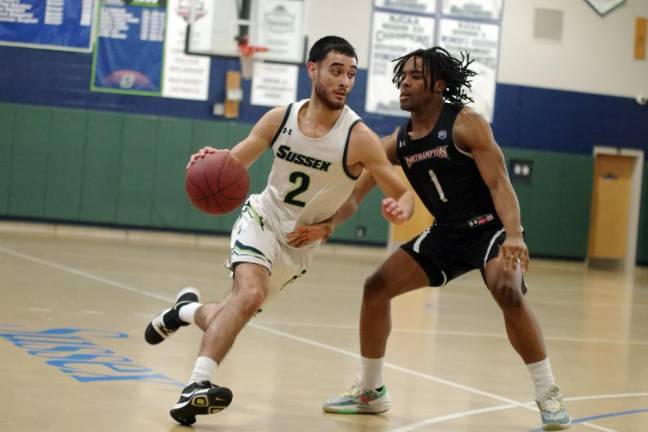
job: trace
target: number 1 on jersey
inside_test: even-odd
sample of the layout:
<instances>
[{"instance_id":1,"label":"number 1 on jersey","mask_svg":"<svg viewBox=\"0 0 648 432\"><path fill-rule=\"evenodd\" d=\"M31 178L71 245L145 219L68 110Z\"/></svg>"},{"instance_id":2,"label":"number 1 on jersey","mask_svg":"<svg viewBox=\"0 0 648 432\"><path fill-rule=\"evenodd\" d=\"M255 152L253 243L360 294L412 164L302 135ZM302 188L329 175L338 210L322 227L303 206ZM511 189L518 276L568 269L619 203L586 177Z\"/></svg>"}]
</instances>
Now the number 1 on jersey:
<instances>
[{"instance_id":1,"label":"number 1 on jersey","mask_svg":"<svg viewBox=\"0 0 648 432\"><path fill-rule=\"evenodd\" d=\"M438 179L436 175L432 169L430 169L429 172L430 177L439 195L442 202L447 202L448 200L445 195Z\"/></svg>"}]
</instances>

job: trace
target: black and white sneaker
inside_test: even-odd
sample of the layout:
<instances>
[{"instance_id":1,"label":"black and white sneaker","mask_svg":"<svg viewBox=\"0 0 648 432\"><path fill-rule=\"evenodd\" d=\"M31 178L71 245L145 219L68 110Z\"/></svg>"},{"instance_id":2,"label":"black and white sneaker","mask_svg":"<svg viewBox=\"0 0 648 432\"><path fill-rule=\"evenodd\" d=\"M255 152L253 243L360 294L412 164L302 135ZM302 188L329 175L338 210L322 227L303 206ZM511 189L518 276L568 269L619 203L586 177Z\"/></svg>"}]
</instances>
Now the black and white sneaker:
<instances>
[{"instance_id":1,"label":"black and white sneaker","mask_svg":"<svg viewBox=\"0 0 648 432\"><path fill-rule=\"evenodd\" d=\"M170 411L171 417L179 423L186 426L192 425L196 420L196 415L214 414L219 412L229 406L233 397L231 390L227 388L218 386L213 384L208 381L194 382L188 386L183 390L179 400L176 404Z\"/></svg>"},{"instance_id":2,"label":"black and white sneaker","mask_svg":"<svg viewBox=\"0 0 648 432\"><path fill-rule=\"evenodd\" d=\"M176 332L180 327L189 325L189 323L182 321L179 316L179 311L181 307L194 302L199 302L200 296L199 292L196 288L190 287L185 287L177 293L175 304L170 308L165 310L156 316L148 325L145 331L145 339L148 343L153 345L158 344Z\"/></svg>"}]
</instances>

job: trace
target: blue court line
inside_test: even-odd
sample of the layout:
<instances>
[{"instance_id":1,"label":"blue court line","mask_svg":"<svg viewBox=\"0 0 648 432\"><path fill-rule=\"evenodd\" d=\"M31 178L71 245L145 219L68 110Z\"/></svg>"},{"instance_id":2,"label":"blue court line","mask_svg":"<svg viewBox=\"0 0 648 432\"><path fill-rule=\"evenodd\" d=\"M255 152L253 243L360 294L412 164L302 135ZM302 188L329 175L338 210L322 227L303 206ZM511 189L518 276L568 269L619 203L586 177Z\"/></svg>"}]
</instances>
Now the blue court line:
<instances>
[{"instance_id":1,"label":"blue court line","mask_svg":"<svg viewBox=\"0 0 648 432\"><path fill-rule=\"evenodd\" d=\"M572 424L577 424L599 419L613 417L629 415L641 413L648 412L648 409L637 409L635 410L630 410L626 411L616 412L586 417L581 418L572 420ZM530 431L531 432L542 432L542 428L537 428Z\"/></svg>"}]
</instances>

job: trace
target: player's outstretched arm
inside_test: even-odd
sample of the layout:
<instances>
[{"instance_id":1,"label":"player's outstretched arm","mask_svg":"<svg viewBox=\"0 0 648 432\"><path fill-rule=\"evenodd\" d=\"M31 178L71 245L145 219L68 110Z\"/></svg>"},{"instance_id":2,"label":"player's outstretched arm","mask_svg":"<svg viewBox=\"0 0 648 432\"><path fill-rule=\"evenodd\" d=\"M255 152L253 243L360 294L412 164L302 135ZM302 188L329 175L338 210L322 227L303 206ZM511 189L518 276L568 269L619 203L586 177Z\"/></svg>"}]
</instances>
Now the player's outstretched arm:
<instances>
[{"instance_id":1,"label":"player's outstretched arm","mask_svg":"<svg viewBox=\"0 0 648 432\"><path fill-rule=\"evenodd\" d=\"M360 204L366 196L373 188L377 184L369 171L363 169L362 173L355 185L353 192L349 198L337 211L332 219L333 225L336 226L342 223L352 216L357 210ZM381 138L381 144L385 151L388 161L393 165L397 165L396 150L396 144L398 128L391 135ZM382 200L382 213L398 213L400 207L397 201L389 197ZM391 216L384 214L385 218L389 220ZM397 218L396 214L392 215Z\"/></svg>"},{"instance_id":2,"label":"player's outstretched arm","mask_svg":"<svg viewBox=\"0 0 648 432\"><path fill-rule=\"evenodd\" d=\"M376 134L363 124L359 124L352 132L349 145L349 156L348 161L349 165L356 163L364 167L375 183L365 182L360 182L356 187L358 193L353 193L356 200L356 206L366 195L374 184L377 184L385 196L382 203L382 212L384 217L392 223L399 224L411 218L414 208L414 194L405 185L395 172L392 165L395 161L396 132L384 139L382 143Z\"/></svg>"},{"instance_id":3,"label":"player's outstretched arm","mask_svg":"<svg viewBox=\"0 0 648 432\"><path fill-rule=\"evenodd\" d=\"M495 141L491 128L484 118L469 108L464 108L458 116L454 126L453 139L457 145L471 153L483 179L490 191L496 211L506 230L506 239L500 249L498 259L503 259L505 268L513 269L519 261L522 271L526 271L528 264L528 250L523 238L520 211L518 200L507 173L503 153Z\"/></svg>"},{"instance_id":4,"label":"player's outstretched arm","mask_svg":"<svg viewBox=\"0 0 648 432\"><path fill-rule=\"evenodd\" d=\"M231 153L238 159L248 168L258 159L265 150L269 148L276 134L281 126L287 107L276 107L269 111L256 123L247 137L232 148ZM208 146L192 155L188 164L187 168L196 160L203 157L209 153L213 153L223 150Z\"/></svg>"}]
</instances>

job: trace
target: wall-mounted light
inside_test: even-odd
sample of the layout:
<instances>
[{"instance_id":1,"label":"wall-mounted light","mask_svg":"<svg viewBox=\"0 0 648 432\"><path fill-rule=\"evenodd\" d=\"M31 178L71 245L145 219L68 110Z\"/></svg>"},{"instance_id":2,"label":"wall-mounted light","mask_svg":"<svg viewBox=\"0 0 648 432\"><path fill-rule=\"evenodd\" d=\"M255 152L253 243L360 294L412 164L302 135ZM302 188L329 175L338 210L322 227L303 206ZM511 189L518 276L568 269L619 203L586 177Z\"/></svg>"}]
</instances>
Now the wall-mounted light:
<instances>
[{"instance_id":1,"label":"wall-mounted light","mask_svg":"<svg viewBox=\"0 0 648 432\"><path fill-rule=\"evenodd\" d=\"M531 182L533 171L533 161L529 160L511 159L509 163L509 175L512 182L516 183L531 184Z\"/></svg>"}]
</instances>

